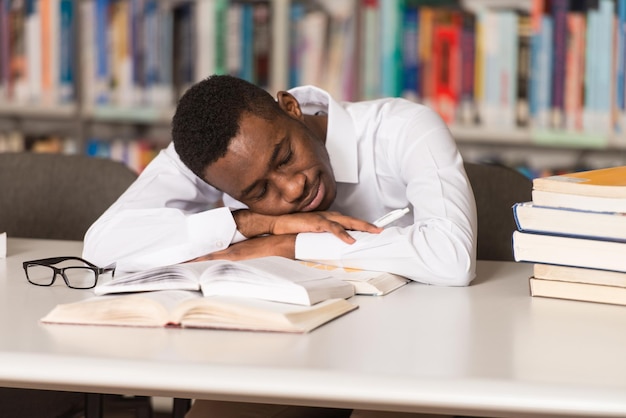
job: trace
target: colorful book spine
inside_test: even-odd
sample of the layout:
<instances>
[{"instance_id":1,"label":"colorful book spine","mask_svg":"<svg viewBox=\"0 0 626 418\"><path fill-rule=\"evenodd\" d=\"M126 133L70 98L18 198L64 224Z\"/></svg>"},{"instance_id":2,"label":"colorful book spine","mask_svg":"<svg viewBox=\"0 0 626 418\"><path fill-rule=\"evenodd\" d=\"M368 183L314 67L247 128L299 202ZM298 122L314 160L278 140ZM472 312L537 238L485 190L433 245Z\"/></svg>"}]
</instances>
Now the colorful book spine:
<instances>
[{"instance_id":1,"label":"colorful book spine","mask_svg":"<svg viewBox=\"0 0 626 418\"><path fill-rule=\"evenodd\" d=\"M379 0L362 0L361 5L361 29L359 33L360 45L359 49L361 58L360 67L362 72L360 90L360 96L366 100L376 98L380 96L381 86L381 73L379 64L380 60L380 32L381 28L379 24L380 16Z\"/></svg>"},{"instance_id":2,"label":"colorful book spine","mask_svg":"<svg viewBox=\"0 0 626 418\"><path fill-rule=\"evenodd\" d=\"M564 126L564 100L566 61L567 39L567 15L569 11L569 0L551 0L550 3L553 26L553 45L552 68L551 121L550 126L554 129L562 129Z\"/></svg>"},{"instance_id":3,"label":"colorful book spine","mask_svg":"<svg viewBox=\"0 0 626 418\"><path fill-rule=\"evenodd\" d=\"M59 62L60 66L59 73L59 102L64 103L69 103L75 101L75 90L74 86L75 78L74 72L75 62L74 34L75 34L74 2L71 0L60 0L60 57Z\"/></svg>"},{"instance_id":4,"label":"colorful book spine","mask_svg":"<svg viewBox=\"0 0 626 418\"><path fill-rule=\"evenodd\" d=\"M240 48L241 62L241 70L240 77L247 81L254 82L254 52L253 48L254 42L253 43L254 31L254 5L244 2L242 12L241 37L242 43Z\"/></svg>"},{"instance_id":5,"label":"colorful book spine","mask_svg":"<svg viewBox=\"0 0 626 418\"><path fill-rule=\"evenodd\" d=\"M402 91L402 60L401 56L402 52L402 11L405 3L402 0L384 1L380 2L381 50L380 62L381 70L381 94L385 97L397 97L401 95Z\"/></svg>"},{"instance_id":6,"label":"colorful book spine","mask_svg":"<svg viewBox=\"0 0 626 418\"><path fill-rule=\"evenodd\" d=\"M566 54L565 89L564 96L565 118L565 128L569 131L583 131L583 126L582 114L583 110L583 95L585 72L586 19L584 13L580 11L572 11L567 15L568 43Z\"/></svg>"},{"instance_id":7,"label":"colorful book spine","mask_svg":"<svg viewBox=\"0 0 626 418\"><path fill-rule=\"evenodd\" d=\"M402 96L411 100L418 100L418 84L419 71L418 48L418 34L419 10L418 6L408 5L404 8L402 29L403 39L402 61L403 63L402 88Z\"/></svg>"},{"instance_id":8,"label":"colorful book spine","mask_svg":"<svg viewBox=\"0 0 626 418\"><path fill-rule=\"evenodd\" d=\"M109 0L95 0L95 41L96 45L95 50L95 104L100 105L104 105L109 103L109 93L110 75L108 45L108 30L109 8Z\"/></svg>"},{"instance_id":9,"label":"colorful book spine","mask_svg":"<svg viewBox=\"0 0 626 418\"><path fill-rule=\"evenodd\" d=\"M614 81L615 87L615 102L616 114L615 129L618 134L622 134L626 133L626 126L624 123L624 118L626 115L626 42L626 0L617 0L616 9L617 9L616 46L615 60L616 62L616 72Z\"/></svg>"}]
</instances>

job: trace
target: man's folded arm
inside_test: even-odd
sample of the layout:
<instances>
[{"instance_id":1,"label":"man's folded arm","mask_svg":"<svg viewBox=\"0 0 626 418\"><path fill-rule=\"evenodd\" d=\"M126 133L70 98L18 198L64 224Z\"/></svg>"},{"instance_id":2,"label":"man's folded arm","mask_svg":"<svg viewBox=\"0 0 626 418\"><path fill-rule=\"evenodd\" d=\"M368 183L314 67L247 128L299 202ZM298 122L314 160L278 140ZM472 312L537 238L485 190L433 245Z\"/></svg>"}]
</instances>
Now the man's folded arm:
<instances>
[{"instance_id":1,"label":"man's folded arm","mask_svg":"<svg viewBox=\"0 0 626 418\"><path fill-rule=\"evenodd\" d=\"M356 242L350 245L346 244L329 234L321 234L307 233L299 234L296 240L296 258L338 266L394 273L422 283L449 286L467 286L475 276L475 262L473 238L471 232L464 231L453 223L443 219L426 223L416 224L406 227L389 227L379 234L371 234L354 231L350 233L356 238Z\"/></svg>"},{"instance_id":2,"label":"man's folded arm","mask_svg":"<svg viewBox=\"0 0 626 418\"><path fill-rule=\"evenodd\" d=\"M86 259L98 265L106 265L116 261L118 270L133 271L184 262L199 256L227 248L232 243L244 239L237 231L235 222L229 208L223 207L196 213L189 213L173 208L145 209L131 209L121 210L110 216L106 214L90 227L85 237L83 255Z\"/></svg>"}]
</instances>

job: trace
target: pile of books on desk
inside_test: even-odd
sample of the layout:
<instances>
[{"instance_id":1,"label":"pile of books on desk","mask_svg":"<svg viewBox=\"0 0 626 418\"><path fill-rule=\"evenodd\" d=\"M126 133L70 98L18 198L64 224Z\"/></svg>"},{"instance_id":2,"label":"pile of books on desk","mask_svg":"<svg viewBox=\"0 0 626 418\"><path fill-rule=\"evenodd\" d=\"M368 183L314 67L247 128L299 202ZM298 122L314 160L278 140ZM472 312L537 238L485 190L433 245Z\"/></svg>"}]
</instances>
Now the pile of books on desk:
<instances>
[{"instance_id":1,"label":"pile of books on desk","mask_svg":"<svg viewBox=\"0 0 626 418\"><path fill-rule=\"evenodd\" d=\"M530 295L547 297L626 305L626 166L621 166L533 179L532 202L522 202L514 205L513 210L518 229L513 235L513 252L515 260L534 263L533 275L530 279Z\"/></svg>"}]
</instances>

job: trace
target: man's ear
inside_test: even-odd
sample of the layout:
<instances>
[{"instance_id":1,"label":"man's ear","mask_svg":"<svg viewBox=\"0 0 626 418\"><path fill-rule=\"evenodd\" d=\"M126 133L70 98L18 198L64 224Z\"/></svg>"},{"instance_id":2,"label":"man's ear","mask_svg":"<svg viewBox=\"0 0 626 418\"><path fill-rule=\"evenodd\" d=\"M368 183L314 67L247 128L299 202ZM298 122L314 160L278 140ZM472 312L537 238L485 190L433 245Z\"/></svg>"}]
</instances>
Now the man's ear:
<instances>
[{"instance_id":1,"label":"man's ear","mask_svg":"<svg viewBox=\"0 0 626 418\"><path fill-rule=\"evenodd\" d=\"M289 93L285 91L279 91L277 94L277 101L281 109L294 118L302 120L303 116L299 103L295 97Z\"/></svg>"}]
</instances>

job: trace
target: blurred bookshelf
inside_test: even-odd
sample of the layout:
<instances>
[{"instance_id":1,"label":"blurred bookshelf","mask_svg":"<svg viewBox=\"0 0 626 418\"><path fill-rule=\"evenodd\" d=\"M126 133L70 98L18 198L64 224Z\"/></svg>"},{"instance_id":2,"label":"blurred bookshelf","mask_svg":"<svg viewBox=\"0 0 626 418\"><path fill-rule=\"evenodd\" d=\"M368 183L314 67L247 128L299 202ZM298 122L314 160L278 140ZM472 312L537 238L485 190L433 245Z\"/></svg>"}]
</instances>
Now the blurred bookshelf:
<instances>
[{"instance_id":1,"label":"blurred bookshelf","mask_svg":"<svg viewBox=\"0 0 626 418\"><path fill-rule=\"evenodd\" d=\"M626 0L297 0L0 0L0 153L25 149L37 152L74 152L122 160L138 171L169 141L169 126L177 98L194 83L213 73L229 73L249 80L272 92L307 83L322 87L340 100L366 100L393 95L430 105L446 120L466 160L495 161L519 168L531 177L548 172L626 164L626 22Z\"/></svg>"}]
</instances>

